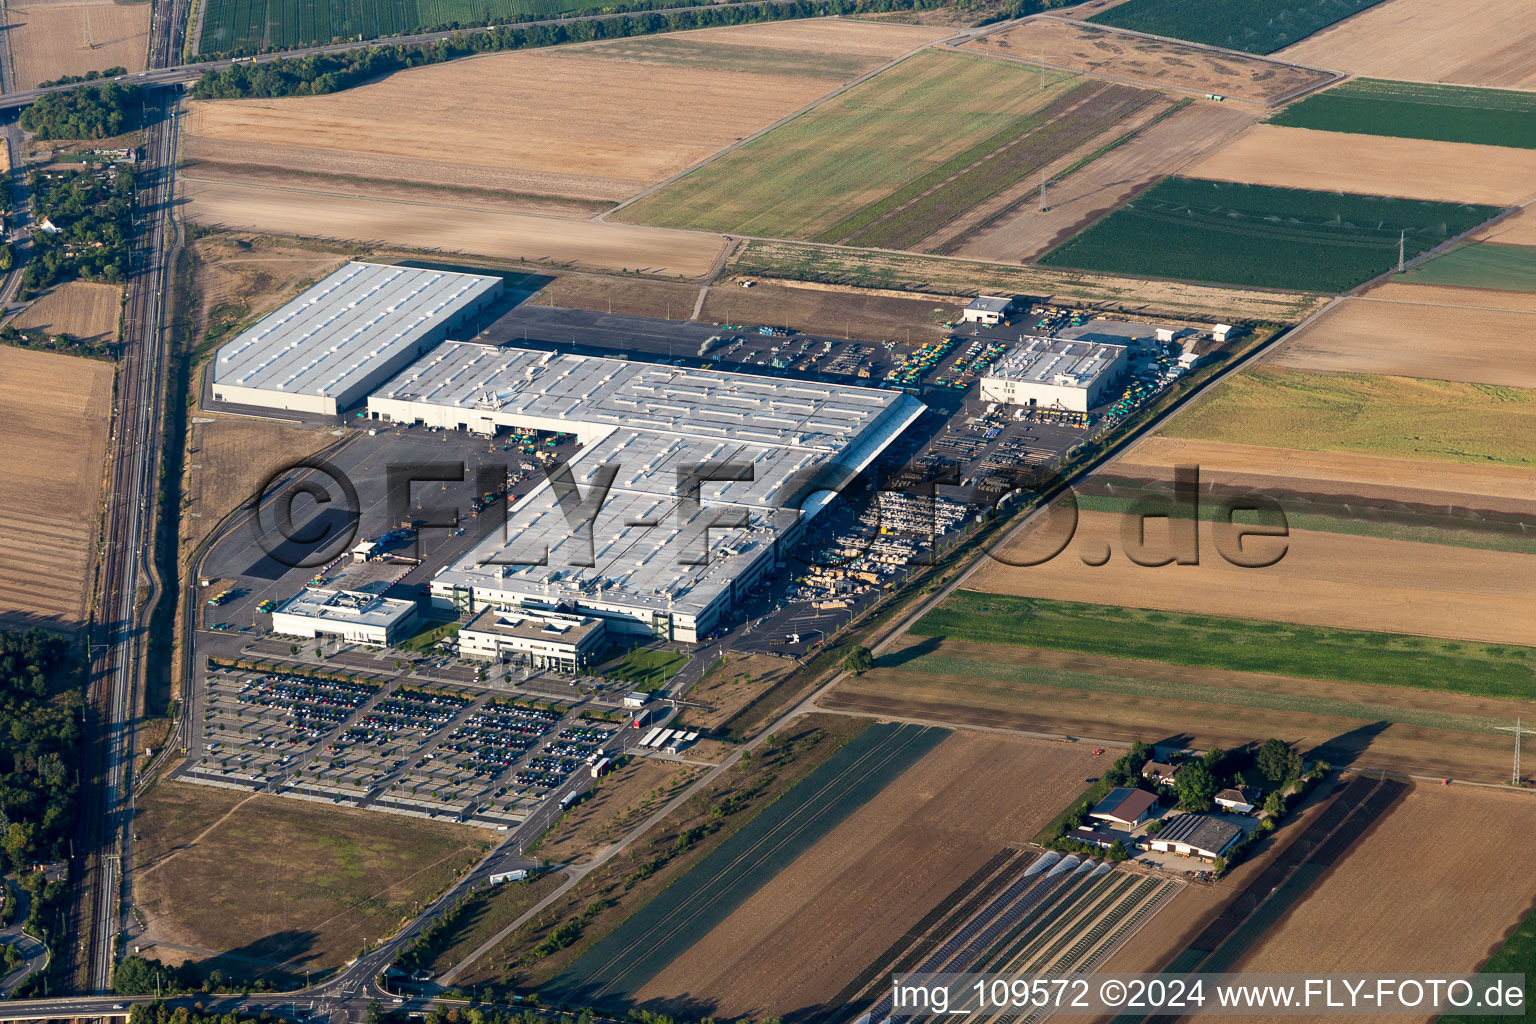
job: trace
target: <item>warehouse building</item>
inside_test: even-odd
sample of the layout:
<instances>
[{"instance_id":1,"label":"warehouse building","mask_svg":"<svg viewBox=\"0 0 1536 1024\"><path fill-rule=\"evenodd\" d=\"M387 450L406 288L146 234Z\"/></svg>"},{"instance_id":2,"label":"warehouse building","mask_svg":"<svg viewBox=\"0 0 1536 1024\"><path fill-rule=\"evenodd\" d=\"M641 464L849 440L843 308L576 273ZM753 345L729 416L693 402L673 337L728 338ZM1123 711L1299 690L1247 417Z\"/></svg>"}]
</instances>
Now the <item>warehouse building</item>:
<instances>
[{"instance_id":1,"label":"warehouse building","mask_svg":"<svg viewBox=\"0 0 1536 1024\"><path fill-rule=\"evenodd\" d=\"M214 400L262 408L333 416L363 400L369 393L443 340L447 334L493 302L502 290L502 278L351 261L219 348L212 370L211 390Z\"/></svg>"},{"instance_id":2,"label":"warehouse building","mask_svg":"<svg viewBox=\"0 0 1536 1024\"><path fill-rule=\"evenodd\" d=\"M979 396L982 401L1087 413L1113 395L1113 389L1125 379L1131 365L1126 345L1039 337L1025 337L1020 344L991 366L980 380Z\"/></svg>"},{"instance_id":3,"label":"warehouse building","mask_svg":"<svg viewBox=\"0 0 1536 1024\"><path fill-rule=\"evenodd\" d=\"M963 317L965 322L993 325L1001 323L1013 310L1013 298L1004 296L978 296L967 304L963 312Z\"/></svg>"},{"instance_id":4,"label":"warehouse building","mask_svg":"<svg viewBox=\"0 0 1536 1024\"><path fill-rule=\"evenodd\" d=\"M1199 858L1210 862L1225 853L1243 834L1243 830L1235 824L1205 814L1182 814L1167 818L1157 833L1145 840L1152 850Z\"/></svg>"},{"instance_id":5,"label":"warehouse building","mask_svg":"<svg viewBox=\"0 0 1536 1024\"><path fill-rule=\"evenodd\" d=\"M511 612L486 607L459 630L459 654L464 657L527 665L532 668L572 673L585 670L597 661L605 644L604 622L592 617L521 611Z\"/></svg>"},{"instance_id":6,"label":"warehouse building","mask_svg":"<svg viewBox=\"0 0 1536 1024\"><path fill-rule=\"evenodd\" d=\"M1126 787L1120 787L1111 790L1089 813L1090 818L1130 829L1146 820L1157 806L1158 798L1153 794L1143 790Z\"/></svg>"},{"instance_id":7,"label":"warehouse building","mask_svg":"<svg viewBox=\"0 0 1536 1024\"><path fill-rule=\"evenodd\" d=\"M573 432L584 447L568 464L579 496L587 497L610 470L612 483L586 529L575 529L547 480L514 505L503 533L493 534L431 581L433 605L473 614L487 607L510 611L567 611L603 619L610 634L693 642L709 634L747 589L773 571L806 522L834 498L827 489L810 487L812 479L838 484L866 468L923 411L923 403L901 392L581 356L449 342L413 365L369 400L369 414L377 419L494 434L500 429L527 428ZM678 480L707 466L745 466L750 478L699 483L695 497L681 491Z\"/></svg>"},{"instance_id":8,"label":"warehouse building","mask_svg":"<svg viewBox=\"0 0 1536 1024\"><path fill-rule=\"evenodd\" d=\"M417 605L412 601L388 598L360 591L323 588L305 588L273 610L272 631L280 635L310 639L332 636L351 642L386 646L405 636L416 619Z\"/></svg>"}]
</instances>

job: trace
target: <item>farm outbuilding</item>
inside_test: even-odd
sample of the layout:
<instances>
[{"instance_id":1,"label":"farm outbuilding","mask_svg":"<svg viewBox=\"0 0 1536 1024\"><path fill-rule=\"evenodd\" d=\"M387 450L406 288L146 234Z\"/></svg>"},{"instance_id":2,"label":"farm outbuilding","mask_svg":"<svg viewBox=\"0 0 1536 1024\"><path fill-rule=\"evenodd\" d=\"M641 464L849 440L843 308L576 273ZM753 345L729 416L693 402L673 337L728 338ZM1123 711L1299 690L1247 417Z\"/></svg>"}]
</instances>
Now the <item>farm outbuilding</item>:
<instances>
[{"instance_id":1,"label":"farm outbuilding","mask_svg":"<svg viewBox=\"0 0 1536 1024\"><path fill-rule=\"evenodd\" d=\"M1243 831L1239 826L1208 815L1198 814L1183 814L1167 818L1156 835L1149 837L1147 841L1152 850L1212 860L1220 856L1242 836Z\"/></svg>"},{"instance_id":2,"label":"farm outbuilding","mask_svg":"<svg viewBox=\"0 0 1536 1024\"><path fill-rule=\"evenodd\" d=\"M376 388L441 342L447 334L494 301L503 289L502 278L351 261L219 348L212 369L211 387L213 400L261 408L333 416L360 402Z\"/></svg>"},{"instance_id":3,"label":"farm outbuilding","mask_svg":"<svg viewBox=\"0 0 1536 1024\"><path fill-rule=\"evenodd\" d=\"M1148 818L1158 802L1156 795L1143 790L1121 787L1110 791L1089 813L1090 818L1130 828L1140 824Z\"/></svg>"}]
</instances>

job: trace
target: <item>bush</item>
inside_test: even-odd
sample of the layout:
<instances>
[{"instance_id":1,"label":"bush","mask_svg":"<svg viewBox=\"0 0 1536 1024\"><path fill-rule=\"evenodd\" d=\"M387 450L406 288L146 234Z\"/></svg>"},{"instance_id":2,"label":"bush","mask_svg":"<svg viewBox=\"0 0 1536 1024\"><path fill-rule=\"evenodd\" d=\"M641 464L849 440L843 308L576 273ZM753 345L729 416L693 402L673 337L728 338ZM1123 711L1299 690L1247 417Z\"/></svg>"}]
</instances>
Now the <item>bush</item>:
<instances>
[{"instance_id":1,"label":"bush","mask_svg":"<svg viewBox=\"0 0 1536 1024\"><path fill-rule=\"evenodd\" d=\"M143 101L141 87L108 83L100 86L44 94L23 111L19 119L20 127L41 139L101 139L137 129L141 126Z\"/></svg>"}]
</instances>

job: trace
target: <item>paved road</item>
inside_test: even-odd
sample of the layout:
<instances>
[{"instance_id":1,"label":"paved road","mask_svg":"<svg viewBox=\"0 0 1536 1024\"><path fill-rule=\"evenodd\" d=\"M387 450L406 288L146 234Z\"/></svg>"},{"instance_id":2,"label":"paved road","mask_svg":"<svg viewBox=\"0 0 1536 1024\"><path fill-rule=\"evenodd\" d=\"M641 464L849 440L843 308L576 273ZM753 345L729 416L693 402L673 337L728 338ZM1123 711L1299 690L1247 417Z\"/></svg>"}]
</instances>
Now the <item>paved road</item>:
<instances>
[{"instance_id":1,"label":"paved road","mask_svg":"<svg viewBox=\"0 0 1536 1024\"><path fill-rule=\"evenodd\" d=\"M0 978L0 999L6 999L28 978L47 964L49 956L47 947L39 940L23 931L30 907L30 895L16 884L5 883L8 887L9 896L17 901L10 927L0 930L0 943L14 947L22 957L22 963L13 971Z\"/></svg>"}]
</instances>

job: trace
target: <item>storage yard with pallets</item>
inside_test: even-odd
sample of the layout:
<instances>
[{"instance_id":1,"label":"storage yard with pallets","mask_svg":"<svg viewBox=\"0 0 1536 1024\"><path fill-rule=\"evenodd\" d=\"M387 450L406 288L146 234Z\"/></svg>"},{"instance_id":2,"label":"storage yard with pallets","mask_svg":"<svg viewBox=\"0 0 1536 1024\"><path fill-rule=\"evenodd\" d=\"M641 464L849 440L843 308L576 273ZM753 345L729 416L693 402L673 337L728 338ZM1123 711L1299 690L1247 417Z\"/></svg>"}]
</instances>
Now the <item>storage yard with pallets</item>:
<instances>
[{"instance_id":1,"label":"storage yard with pallets","mask_svg":"<svg viewBox=\"0 0 1536 1024\"><path fill-rule=\"evenodd\" d=\"M1255 57L1243 57L1119 31L1109 27L1044 15L978 37L962 45L966 49L1091 74L1187 93L1212 94L1257 104L1273 104L1333 80L1333 73Z\"/></svg>"},{"instance_id":2,"label":"storage yard with pallets","mask_svg":"<svg viewBox=\"0 0 1536 1024\"><path fill-rule=\"evenodd\" d=\"M1527 0L1480 0L1474 15L1465 6L1447 5L1440 0L1388 0L1325 29L1281 51L1279 57L1343 70L1353 74L1405 80L1523 89L1536 88L1536 25L1531 22Z\"/></svg>"},{"instance_id":3,"label":"storage yard with pallets","mask_svg":"<svg viewBox=\"0 0 1536 1024\"><path fill-rule=\"evenodd\" d=\"M109 0L88 0L84 3L36 0L6 4L5 38L7 53L14 58L13 88L29 91L41 82L118 66L132 73L145 69L150 27L150 5L137 2L120 3Z\"/></svg>"},{"instance_id":4,"label":"storage yard with pallets","mask_svg":"<svg viewBox=\"0 0 1536 1024\"><path fill-rule=\"evenodd\" d=\"M1066 76L1052 72L1043 77L1033 69L952 52L924 51L835 97L619 212L618 218L633 222L776 237L814 238L835 230L846 237L849 218L947 163L954 155L985 145L967 164L1010 142L1031 124L1031 115L1044 110L1073 88Z\"/></svg>"},{"instance_id":5,"label":"storage yard with pallets","mask_svg":"<svg viewBox=\"0 0 1536 1024\"><path fill-rule=\"evenodd\" d=\"M487 832L446 823L374 814L231 790L160 780L137 798L134 901L145 928L135 939L145 954L173 964L203 958L205 950L235 954L228 962L212 962L230 977L262 977L283 988L303 985L306 971L319 972L347 963L366 942L390 931L477 861L488 846Z\"/></svg>"},{"instance_id":6,"label":"storage yard with pallets","mask_svg":"<svg viewBox=\"0 0 1536 1024\"><path fill-rule=\"evenodd\" d=\"M0 444L14 456L0 500L0 621L9 626L37 625L72 632L84 622L94 580L92 569L104 474L114 374L113 363L0 346L0 406L6 410L0 421Z\"/></svg>"},{"instance_id":7,"label":"storage yard with pallets","mask_svg":"<svg viewBox=\"0 0 1536 1024\"><path fill-rule=\"evenodd\" d=\"M724 250L724 240L716 235L478 210L470 206L425 201L412 203L358 197L343 193L268 187L185 176L178 183L186 217L193 223L237 231L267 232L440 253L470 255L618 272L637 270L662 276L700 277L712 270Z\"/></svg>"},{"instance_id":8,"label":"storage yard with pallets","mask_svg":"<svg viewBox=\"0 0 1536 1024\"><path fill-rule=\"evenodd\" d=\"M1227 145L1183 170L1190 177L1299 189L1310 189L1506 207L1517 205L1536 193L1536 150L1372 135L1359 135L1259 123Z\"/></svg>"},{"instance_id":9,"label":"storage yard with pallets","mask_svg":"<svg viewBox=\"0 0 1536 1024\"><path fill-rule=\"evenodd\" d=\"M743 26L647 39L649 52L630 41L501 53L400 72L376 82L325 96L193 102L185 123L185 152L195 160L355 178L405 181L460 188L459 204L474 204L474 189L613 202L624 199L816 100L849 80L944 34L928 27L817 20L788 25ZM685 62L664 51L666 42L715 59ZM586 216L578 206L568 216Z\"/></svg>"},{"instance_id":10,"label":"storage yard with pallets","mask_svg":"<svg viewBox=\"0 0 1536 1024\"><path fill-rule=\"evenodd\" d=\"M906 937L913 940L983 886L977 879L1012 863L998 878L1013 882L1031 857L1018 851L1078 792L1097 762L1083 746L957 731L756 890L716 927L687 936L673 951L677 957L634 994L640 1004L692 1009L731 1018L797 1014L818 1007L842 1006L857 995L856 979L884 986L869 970Z\"/></svg>"},{"instance_id":11,"label":"storage yard with pallets","mask_svg":"<svg viewBox=\"0 0 1536 1024\"><path fill-rule=\"evenodd\" d=\"M1395 302L1376 297L1345 299L1300 331L1291 335L1266 363L1298 370L1384 374L1536 389L1536 363L1529 359L1529 334L1536 329L1536 310L1480 308L1477 303L1438 305L1415 301L1410 287L1403 284L1395 294L1401 297Z\"/></svg>"},{"instance_id":12,"label":"storage yard with pallets","mask_svg":"<svg viewBox=\"0 0 1536 1024\"><path fill-rule=\"evenodd\" d=\"M1437 203L1369 195L1177 177L1164 180L1041 258L1046 265L1128 274L1151 274L1201 281L1277 286L1318 291L1340 291L1359 284L1395 266L1400 256L1417 256L1494 217L1498 207Z\"/></svg>"},{"instance_id":13,"label":"storage yard with pallets","mask_svg":"<svg viewBox=\"0 0 1536 1024\"><path fill-rule=\"evenodd\" d=\"M1536 880L1509 851L1528 848L1536 835L1526 795L1479 788L1441 786L1420 780L1354 844L1231 969L1256 972L1317 971L1474 972L1536 900ZM1412 847L1415 855L1403 858L1402 850Z\"/></svg>"}]
</instances>

